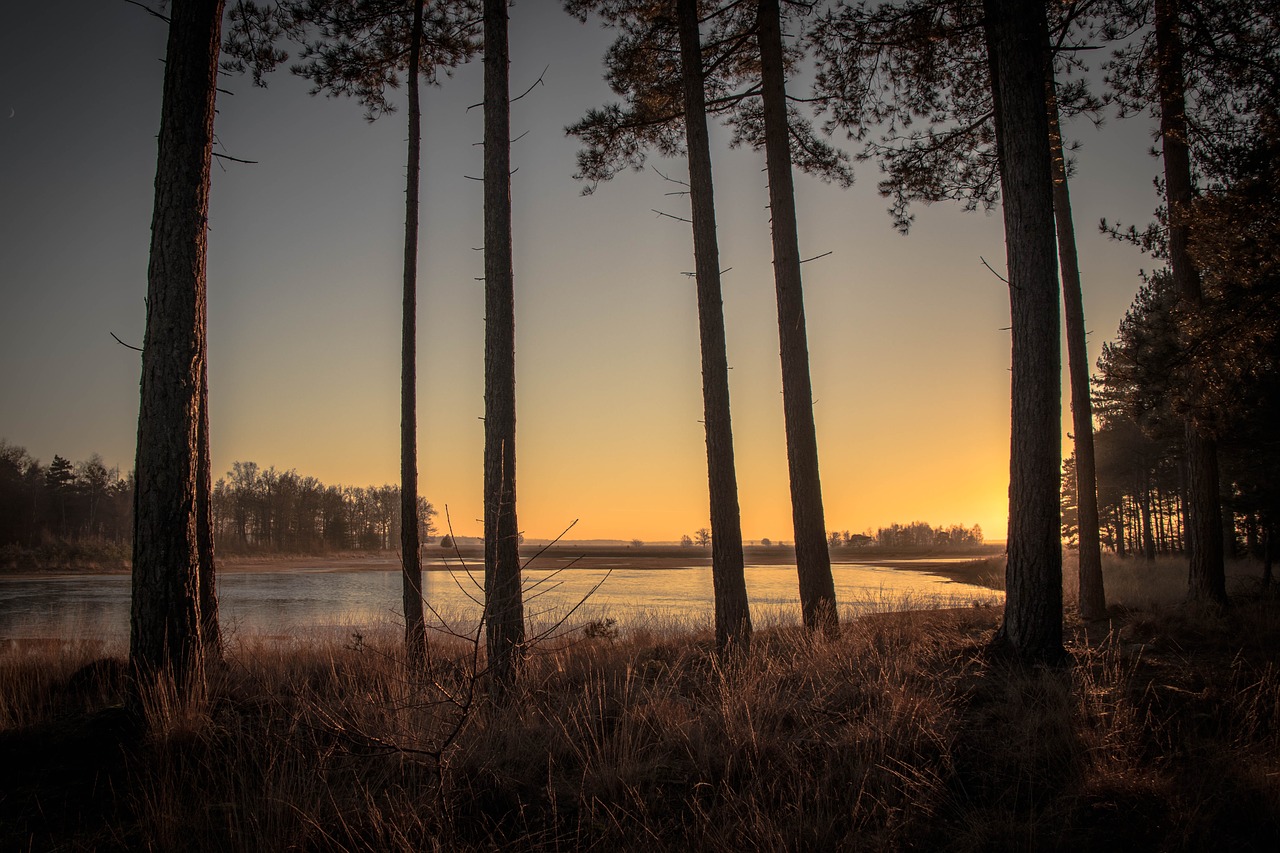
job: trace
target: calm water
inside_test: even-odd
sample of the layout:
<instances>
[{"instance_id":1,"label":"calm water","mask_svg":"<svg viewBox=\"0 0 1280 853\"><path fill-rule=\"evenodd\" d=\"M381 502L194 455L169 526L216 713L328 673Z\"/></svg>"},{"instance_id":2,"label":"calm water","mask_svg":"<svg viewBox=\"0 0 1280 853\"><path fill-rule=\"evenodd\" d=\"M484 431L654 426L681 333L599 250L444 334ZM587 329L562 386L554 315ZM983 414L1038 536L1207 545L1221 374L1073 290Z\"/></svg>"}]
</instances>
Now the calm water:
<instances>
[{"instance_id":1,"label":"calm water","mask_svg":"<svg viewBox=\"0 0 1280 853\"><path fill-rule=\"evenodd\" d=\"M345 633L396 624L400 605L400 574L396 571L310 571L296 570L225 573L218 580L221 616L230 634L284 637L322 633ZM612 617L624 628L668 619L711 623L711 568L616 569L606 577L603 570L576 568L554 574L546 570L525 571L526 613L531 621L576 626L592 619ZM0 579L0 641L39 638L103 640L109 644L125 644L128 633L130 578L126 575L80 575L24 579ZM839 564L833 566L838 601L849 612L999 601L999 593L917 571ZM435 611L428 621L474 632L483 577L477 569L472 577L457 570L426 572L424 596ZM799 621L795 566L747 566L746 577L754 618ZM586 603L573 610L590 593Z\"/></svg>"}]
</instances>

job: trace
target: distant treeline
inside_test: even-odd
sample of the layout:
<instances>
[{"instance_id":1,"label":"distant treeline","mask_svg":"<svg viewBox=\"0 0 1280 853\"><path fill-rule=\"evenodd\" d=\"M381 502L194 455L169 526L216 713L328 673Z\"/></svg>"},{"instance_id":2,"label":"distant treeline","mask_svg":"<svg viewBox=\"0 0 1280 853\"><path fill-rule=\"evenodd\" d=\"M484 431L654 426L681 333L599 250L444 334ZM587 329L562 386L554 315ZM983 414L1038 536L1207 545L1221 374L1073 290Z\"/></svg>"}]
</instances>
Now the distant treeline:
<instances>
[{"instance_id":1,"label":"distant treeline","mask_svg":"<svg viewBox=\"0 0 1280 853\"><path fill-rule=\"evenodd\" d=\"M386 550L400 547L400 487L395 485L356 487L338 485L328 486L311 476L301 476L294 470L278 471L273 467L262 469L254 462L235 462L225 478L217 481L211 494L215 543L221 552L313 553L350 550ZM431 520L436 513L431 504L419 496L420 540L430 542L436 530Z\"/></svg>"},{"instance_id":2,"label":"distant treeline","mask_svg":"<svg viewBox=\"0 0 1280 853\"><path fill-rule=\"evenodd\" d=\"M262 469L254 462L235 462L224 478L217 481L211 494L215 546L220 553L315 553L356 550L386 550L400 547L400 488L391 484L378 487L327 486L313 477L303 477L293 470ZM126 553L132 538L133 472L123 475L117 467L108 468L98 454L76 464L57 454L46 466L23 449L0 438L0 547L11 552L4 562L12 562L20 556L57 550L59 554L71 554L64 545L99 546L113 554ZM430 541L435 532L432 505L420 496L421 540Z\"/></svg>"},{"instance_id":3,"label":"distant treeline","mask_svg":"<svg viewBox=\"0 0 1280 853\"><path fill-rule=\"evenodd\" d=\"M47 466L30 456L26 449L0 439L0 547L35 549L55 541L77 540L104 543L122 543L130 540L132 533L133 475L121 476L118 468L108 468L97 453L85 461L74 463L56 454Z\"/></svg>"},{"instance_id":4,"label":"distant treeline","mask_svg":"<svg viewBox=\"0 0 1280 853\"><path fill-rule=\"evenodd\" d=\"M895 523L877 530L874 537L875 544L883 547L906 548L956 547L975 547L984 544L984 536L980 524L969 528L957 524L934 527L925 522L916 521L906 525ZM845 544L850 544L845 533L846 540Z\"/></svg>"}]
</instances>

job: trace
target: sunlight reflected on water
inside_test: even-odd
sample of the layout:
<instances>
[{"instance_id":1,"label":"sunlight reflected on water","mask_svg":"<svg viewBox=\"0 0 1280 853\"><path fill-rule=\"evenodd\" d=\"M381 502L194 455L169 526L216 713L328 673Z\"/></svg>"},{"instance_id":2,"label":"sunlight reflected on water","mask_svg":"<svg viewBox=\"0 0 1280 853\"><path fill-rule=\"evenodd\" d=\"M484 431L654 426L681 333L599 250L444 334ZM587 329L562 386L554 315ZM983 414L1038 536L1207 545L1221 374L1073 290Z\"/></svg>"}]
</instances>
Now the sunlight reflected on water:
<instances>
[{"instance_id":1,"label":"sunlight reflected on water","mask_svg":"<svg viewBox=\"0 0 1280 853\"><path fill-rule=\"evenodd\" d=\"M349 632L399 622L400 576L398 571L296 571L229 572L218 577L220 613L229 635L283 637L316 632ZM709 625L712 618L712 580L710 567L687 568L535 570L525 571L526 614L532 624L578 626L595 619L614 618L623 629L653 622ZM92 639L124 644L128 635L130 579L127 575L80 575L0 580L0 641L45 638L65 640ZM923 572L862 565L833 565L837 598L847 617L863 612L1000 602L1001 595L985 588L955 582ZM423 593L429 605L428 622L473 632L481 609L482 568L470 571L427 571ZM754 619L798 621L799 609L795 566L747 565L746 578Z\"/></svg>"}]
</instances>

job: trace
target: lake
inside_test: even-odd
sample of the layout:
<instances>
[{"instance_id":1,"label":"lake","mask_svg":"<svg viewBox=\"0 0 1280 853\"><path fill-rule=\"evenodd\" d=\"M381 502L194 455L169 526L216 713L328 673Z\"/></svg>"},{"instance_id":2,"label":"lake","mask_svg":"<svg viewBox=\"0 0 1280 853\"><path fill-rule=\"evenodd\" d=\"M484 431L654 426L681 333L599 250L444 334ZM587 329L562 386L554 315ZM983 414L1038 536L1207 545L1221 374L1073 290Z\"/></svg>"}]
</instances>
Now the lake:
<instances>
[{"instance_id":1,"label":"lake","mask_svg":"<svg viewBox=\"0 0 1280 853\"><path fill-rule=\"evenodd\" d=\"M341 635L395 625L399 620L401 582L399 570L324 570L319 563L315 569L224 572L218 578L220 614L229 636L304 637L319 634ZM614 618L622 629L675 622L710 625L712 617L712 580L710 567L590 569L577 567L558 572L542 569L525 571L526 614L532 624L546 626L564 620L564 627L576 627L594 619ZM130 576L121 574L81 574L0 579L0 642L31 639L94 640L123 648L128 642ZM833 564L833 576L843 617L876 611L1001 602L1001 593L923 572L861 564ZM483 569L478 565L470 571L425 571L423 594L432 609L428 623L474 632L480 608ZM794 565L747 565L746 579L754 621L798 622L799 610L796 573Z\"/></svg>"}]
</instances>

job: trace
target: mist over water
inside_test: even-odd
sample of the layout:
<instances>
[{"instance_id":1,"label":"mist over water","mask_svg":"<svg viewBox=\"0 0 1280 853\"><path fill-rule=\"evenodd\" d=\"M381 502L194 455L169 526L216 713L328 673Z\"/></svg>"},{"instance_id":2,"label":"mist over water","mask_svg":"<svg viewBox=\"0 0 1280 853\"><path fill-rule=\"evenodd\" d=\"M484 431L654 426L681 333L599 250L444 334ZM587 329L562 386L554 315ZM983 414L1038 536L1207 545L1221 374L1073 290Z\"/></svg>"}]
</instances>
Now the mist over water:
<instances>
[{"instance_id":1,"label":"mist over water","mask_svg":"<svg viewBox=\"0 0 1280 853\"><path fill-rule=\"evenodd\" d=\"M226 572L218 578L220 614L230 639L240 636L288 637L321 633L347 634L400 623L401 576L398 570ZM697 568L525 570L526 615L535 629L563 621L566 629L597 619L614 618L621 630L648 623L710 624L713 612L711 568ZM109 645L128 644L130 581L129 575L78 575L0 580L0 641L45 639L101 641ZM922 572L863 565L833 564L837 598L846 615L875 611L999 602L1000 593ZM481 610L483 567L476 565L467 570L424 572L424 590L430 624L473 633ZM747 565L746 580L755 620L800 620L795 566Z\"/></svg>"}]
</instances>

